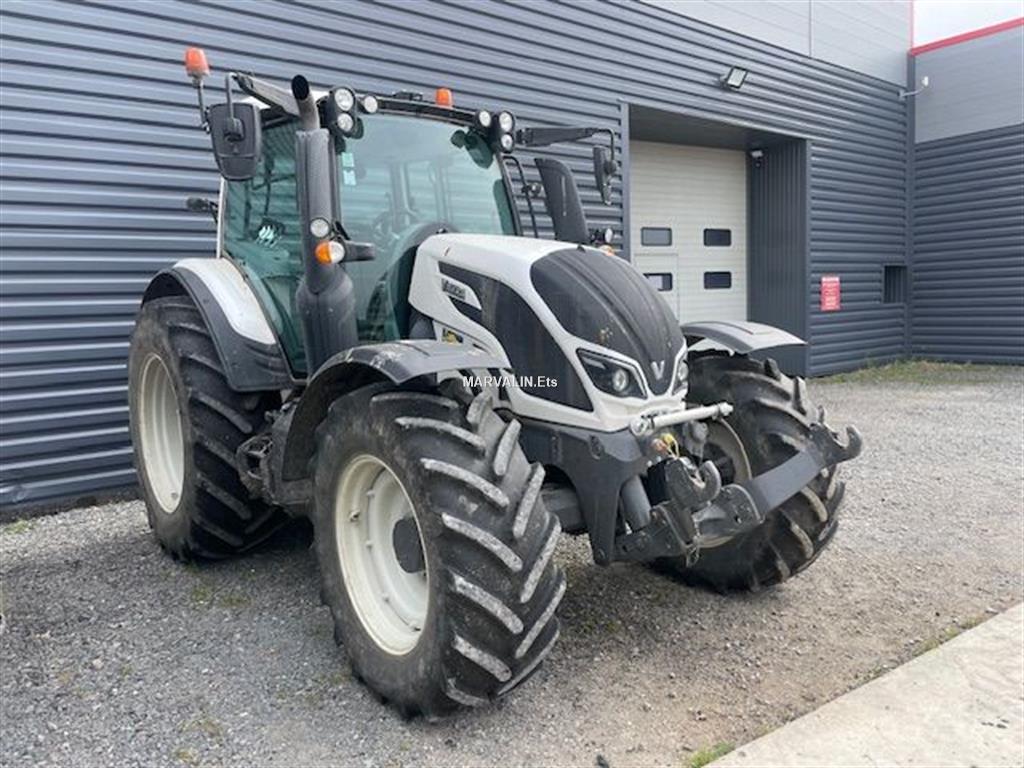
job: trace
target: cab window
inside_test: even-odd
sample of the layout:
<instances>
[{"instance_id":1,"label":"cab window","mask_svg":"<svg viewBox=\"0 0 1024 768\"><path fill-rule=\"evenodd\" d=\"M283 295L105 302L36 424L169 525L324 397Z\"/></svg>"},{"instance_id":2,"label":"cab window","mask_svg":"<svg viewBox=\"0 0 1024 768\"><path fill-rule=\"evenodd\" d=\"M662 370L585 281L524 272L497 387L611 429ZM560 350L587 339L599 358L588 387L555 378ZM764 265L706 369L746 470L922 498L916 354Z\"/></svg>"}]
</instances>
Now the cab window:
<instances>
[{"instance_id":1,"label":"cab window","mask_svg":"<svg viewBox=\"0 0 1024 768\"><path fill-rule=\"evenodd\" d=\"M263 156L255 175L250 180L227 182L225 196L224 249L242 269L260 300L294 370L299 374L305 371L304 351L295 303L296 290L302 273L301 242L295 171L295 124L290 121L263 128Z\"/></svg>"}]
</instances>

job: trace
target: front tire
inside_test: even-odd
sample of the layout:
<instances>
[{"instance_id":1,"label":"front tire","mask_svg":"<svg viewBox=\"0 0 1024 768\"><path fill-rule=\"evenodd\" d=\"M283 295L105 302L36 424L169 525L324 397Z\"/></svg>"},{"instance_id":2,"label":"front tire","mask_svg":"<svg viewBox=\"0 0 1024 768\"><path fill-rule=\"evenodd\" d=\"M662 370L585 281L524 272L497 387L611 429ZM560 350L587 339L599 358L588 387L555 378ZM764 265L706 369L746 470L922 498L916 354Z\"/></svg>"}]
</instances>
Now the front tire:
<instances>
[{"instance_id":1,"label":"front tire","mask_svg":"<svg viewBox=\"0 0 1024 768\"><path fill-rule=\"evenodd\" d=\"M552 559L561 528L539 499L543 468L529 465L518 445L518 422L505 422L491 410L488 395L479 395L468 404L433 393L399 390L383 384L367 387L336 400L318 431L314 472L316 549L321 570L323 597L331 611L337 640L345 646L356 677L406 715L439 715L462 705L477 705L507 693L534 672L558 639L559 629L555 611L565 591L565 578Z\"/></svg>"},{"instance_id":2,"label":"front tire","mask_svg":"<svg viewBox=\"0 0 1024 768\"><path fill-rule=\"evenodd\" d=\"M135 464L150 526L161 546L177 559L219 559L249 550L273 534L287 520L281 511L251 498L239 479L235 464L235 450L262 425L265 412L277 406L276 395L260 393L245 394L232 391L202 316L189 296L174 296L150 301L141 308L131 342L129 361L129 413Z\"/></svg>"},{"instance_id":3,"label":"front tire","mask_svg":"<svg viewBox=\"0 0 1024 768\"><path fill-rule=\"evenodd\" d=\"M762 362L740 355L716 353L695 356L690 362L688 402L709 404L727 400L735 408L722 427L711 430L706 457L716 462L724 483L741 481L752 473L755 477L781 464L808 445L810 424L824 422L824 411L811 402L804 379L783 375L773 359ZM819 556L837 531L839 510L845 487L838 479L836 465L826 467L813 481L770 513L759 527L716 546L701 550L698 560L688 569L683 561L674 559L664 563L688 581L720 590L757 590L780 583L807 568Z\"/></svg>"}]
</instances>

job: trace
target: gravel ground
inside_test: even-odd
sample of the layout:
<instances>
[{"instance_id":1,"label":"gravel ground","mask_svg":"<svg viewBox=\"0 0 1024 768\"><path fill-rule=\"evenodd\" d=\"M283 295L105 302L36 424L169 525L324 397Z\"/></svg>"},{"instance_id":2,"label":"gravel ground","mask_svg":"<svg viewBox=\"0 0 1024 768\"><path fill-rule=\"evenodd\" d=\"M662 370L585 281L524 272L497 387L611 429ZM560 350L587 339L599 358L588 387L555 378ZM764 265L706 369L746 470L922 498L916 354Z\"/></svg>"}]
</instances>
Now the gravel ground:
<instances>
[{"instance_id":1,"label":"gravel ground","mask_svg":"<svg viewBox=\"0 0 1024 768\"><path fill-rule=\"evenodd\" d=\"M226 564L183 568L164 556L150 537L139 502L87 508L0 528L4 630L0 642L0 764L7 765L521 765L685 765L693 752L724 742L740 744L848 690L952 633L1022 600L1022 439L1024 375L1020 369L969 371L944 369L940 374L853 377L841 382L811 382L811 394L827 406L833 426L854 421L866 436L865 454L845 471L849 486L840 534L814 567L781 587L756 596L721 596L685 587L636 566L592 566L584 540L566 541L559 554L571 584L562 609L563 638L539 673L507 701L435 723L402 720L350 678L344 651L333 644L328 613L319 603L308 537L296 532L261 552Z\"/></svg>"}]
</instances>

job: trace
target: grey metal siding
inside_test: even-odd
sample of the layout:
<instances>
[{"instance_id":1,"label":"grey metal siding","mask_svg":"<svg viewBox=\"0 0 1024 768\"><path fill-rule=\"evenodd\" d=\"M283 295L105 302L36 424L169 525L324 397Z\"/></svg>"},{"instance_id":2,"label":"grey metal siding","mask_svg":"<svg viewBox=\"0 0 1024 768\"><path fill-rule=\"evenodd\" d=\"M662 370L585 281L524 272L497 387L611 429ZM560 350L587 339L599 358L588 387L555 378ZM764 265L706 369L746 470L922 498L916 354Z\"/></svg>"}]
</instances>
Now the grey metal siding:
<instances>
[{"instance_id":1,"label":"grey metal siding","mask_svg":"<svg viewBox=\"0 0 1024 768\"><path fill-rule=\"evenodd\" d=\"M743 35L806 55L810 55L810 0L801 0L797 2L790 0L644 0L652 5Z\"/></svg>"},{"instance_id":2,"label":"grey metal siding","mask_svg":"<svg viewBox=\"0 0 1024 768\"><path fill-rule=\"evenodd\" d=\"M911 3L907 0L728 0L644 0L649 4L818 59L902 85L906 78L905 55L910 46Z\"/></svg>"},{"instance_id":3,"label":"grey metal siding","mask_svg":"<svg viewBox=\"0 0 1024 768\"><path fill-rule=\"evenodd\" d=\"M882 304L882 272L884 264L905 264L908 243L905 222L908 202L905 145L894 145L881 158L838 143L811 142L810 231L811 272L810 289L810 373L819 375L849 369L867 362L893 361L904 352L906 320L904 307ZM839 275L841 282L842 310L833 312L820 311L820 284L822 275Z\"/></svg>"},{"instance_id":4,"label":"grey metal siding","mask_svg":"<svg viewBox=\"0 0 1024 768\"><path fill-rule=\"evenodd\" d=\"M916 80L928 75L930 86L916 97L915 140L925 142L1017 124L1024 121L1024 25L1014 28L922 53L915 57Z\"/></svg>"},{"instance_id":5,"label":"grey metal siding","mask_svg":"<svg viewBox=\"0 0 1024 768\"><path fill-rule=\"evenodd\" d=\"M212 228L206 219L183 211L184 196L213 192L215 178L204 135L195 128L194 94L182 74L181 57L185 45L204 45L217 72L233 68L282 81L301 70L318 86L347 82L366 90L452 88L461 104L508 105L524 123L589 123L619 128L624 100L811 137L811 269L843 272L845 306L841 317L811 320L811 373L854 367L864 355L887 349L904 333L874 301L879 264L903 252L905 111L891 84L639 3L414 2L250 2L76 3L45 0L2 4L2 164L2 356L0 418L0 503L39 501L124 486L132 481L125 413L125 353L135 308L146 278L180 257L212 253ZM584 180L583 199L596 225L613 225L621 239L621 184L616 185L613 208L602 208L590 181L590 156L584 146L559 150ZM733 63L752 71L744 90L732 94L718 87L718 78ZM806 304L816 304L816 289L804 283Z\"/></svg>"},{"instance_id":6,"label":"grey metal siding","mask_svg":"<svg viewBox=\"0 0 1024 768\"><path fill-rule=\"evenodd\" d=\"M807 197L807 142L796 140L768 148L761 159L748 159L749 225L748 263L750 291L749 316L751 320L787 329L803 338L807 332L803 289L807 267L805 259L808 244ZM787 371L802 374L806 372L806 348L785 351L780 363Z\"/></svg>"},{"instance_id":7,"label":"grey metal siding","mask_svg":"<svg viewBox=\"0 0 1024 768\"><path fill-rule=\"evenodd\" d=\"M810 4L810 56L903 85L906 80L905 55L911 43L911 22L912 4L904 0L870 0L866 2L835 2L831 0L813 0Z\"/></svg>"},{"instance_id":8,"label":"grey metal siding","mask_svg":"<svg viewBox=\"0 0 1024 768\"><path fill-rule=\"evenodd\" d=\"M918 356L960 361L1024 364L1024 125L1016 125L917 145L914 214L913 326L912 351Z\"/></svg>"}]
</instances>

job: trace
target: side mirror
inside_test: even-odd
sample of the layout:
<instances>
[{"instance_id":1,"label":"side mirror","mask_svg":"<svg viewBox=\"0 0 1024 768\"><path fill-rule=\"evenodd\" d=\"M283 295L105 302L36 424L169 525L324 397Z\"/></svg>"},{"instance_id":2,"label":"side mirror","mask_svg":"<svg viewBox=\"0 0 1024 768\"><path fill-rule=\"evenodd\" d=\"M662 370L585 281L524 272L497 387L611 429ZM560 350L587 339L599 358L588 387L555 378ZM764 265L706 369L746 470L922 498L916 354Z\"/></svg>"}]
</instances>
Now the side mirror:
<instances>
[{"instance_id":1,"label":"side mirror","mask_svg":"<svg viewBox=\"0 0 1024 768\"><path fill-rule=\"evenodd\" d=\"M261 132L259 115L256 106L250 103L227 103L211 106L208 111L208 120L213 149L218 168L225 179L232 181L248 180L255 175L261 152Z\"/></svg>"},{"instance_id":2,"label":"side mirror","mask_svg":"<svg viewBox=\"0 0 1024 768\"><path fill-rule=\"evenodd\" d=\"M604 205L611 205L611 181L618 168L617 162L613 159L609 150L603 146L594 146L593 151L593 159L595 179Z\"/></svg>"}]
</instances>

